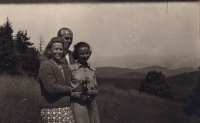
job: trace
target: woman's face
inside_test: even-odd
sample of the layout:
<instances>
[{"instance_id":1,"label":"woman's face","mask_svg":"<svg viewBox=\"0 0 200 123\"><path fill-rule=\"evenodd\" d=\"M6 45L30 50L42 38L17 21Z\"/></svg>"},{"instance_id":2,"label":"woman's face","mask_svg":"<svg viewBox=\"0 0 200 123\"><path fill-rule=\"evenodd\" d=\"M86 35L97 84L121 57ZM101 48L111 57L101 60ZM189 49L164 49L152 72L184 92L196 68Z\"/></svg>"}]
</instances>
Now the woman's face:
<instances>
[{"instance_id":1,"label":"woman's face","mask_svg":"<svg viewBox=\"0 0 200 123\"><path fill-rule=\"evenodd\" d=\"M51 59L55 61L57 61L61 59L63 55L63 44L61 43L53 43L50 50L49 49L50 56L51 54Z\"/></svg>"},{"instance_id":2,"label":"woman's face","mask_svg":"<svg viewBox=\"0 0 200 123\"><path fill-rule=\"evenodd\" d=\"M87 47L81 47L80 49L79 47L78 54L78 60L81 62L87 62L87 61L90 57L91 53L90 49Z\"/></svg>"}]
</instances>

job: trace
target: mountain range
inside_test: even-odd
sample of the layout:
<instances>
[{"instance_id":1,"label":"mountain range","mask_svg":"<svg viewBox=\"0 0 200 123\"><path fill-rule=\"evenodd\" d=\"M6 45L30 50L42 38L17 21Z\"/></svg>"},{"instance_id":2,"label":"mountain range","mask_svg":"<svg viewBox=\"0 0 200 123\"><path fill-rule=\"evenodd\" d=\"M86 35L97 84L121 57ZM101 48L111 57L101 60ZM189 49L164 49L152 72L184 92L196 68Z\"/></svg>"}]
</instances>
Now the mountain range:
<instances>
[{"instance_id":1,"label":"mountain range","mask_svg":"<svg viewBox=\"0 0 200 123\"><path fill-rule=\"evenodd\" d=\"M146 67L137 69L124 68L112 67L101 67L97 68L97 76L101 78L124 78L139 79L144 78L149 71L153 71L154 70L160 72L162 72L167 77L173 76L185 73L193 72L199 70L191 67L183 68L173 69L169 69L165 67L157 66L148 66L150 67Z\"/></svg>"}]
</instances>

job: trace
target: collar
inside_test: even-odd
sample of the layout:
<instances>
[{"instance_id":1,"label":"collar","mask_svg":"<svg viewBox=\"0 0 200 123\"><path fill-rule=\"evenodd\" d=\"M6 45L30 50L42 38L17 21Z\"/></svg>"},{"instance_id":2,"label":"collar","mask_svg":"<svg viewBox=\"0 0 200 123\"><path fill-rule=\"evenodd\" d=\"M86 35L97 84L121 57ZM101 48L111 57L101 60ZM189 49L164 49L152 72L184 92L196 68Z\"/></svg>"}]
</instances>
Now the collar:
<instances>
[{"instance_id":1,"label":"collar","mask_svg":"<svg viewBox=\"0 0 200 123\"><path fill-rule=\"evenodd\" d=\"M78 63L80 62L75 61L75 62L78 66L76 70L75 71L83 67L82 64ZM91 67L89 62L86 62L86 68L90 69L92 72L93 70Z\"/></svg>"},{"instance_id":2,"label":"collar","mask_svg":"<svg viewBox=\"0 0 200 123\"><path fill-rule=\"evenodd\" d=\"M73 51L69 50L65 52L67 53L65 54L71 55L73 53L71 52Z\"/></svg>"}]
</instances>

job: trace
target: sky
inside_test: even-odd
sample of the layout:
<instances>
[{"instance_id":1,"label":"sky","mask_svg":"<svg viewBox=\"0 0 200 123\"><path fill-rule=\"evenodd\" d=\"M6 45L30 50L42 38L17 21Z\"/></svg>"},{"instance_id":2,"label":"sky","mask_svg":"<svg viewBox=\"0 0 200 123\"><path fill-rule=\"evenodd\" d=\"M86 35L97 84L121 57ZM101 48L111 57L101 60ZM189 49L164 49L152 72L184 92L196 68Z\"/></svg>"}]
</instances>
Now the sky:
<instances>
[{"instance_id":1,"label":"sky","mask_svg":"<svg viewBox=\"0 0 200 123\"><path fill-rule=\"evenodd\" d=\"M130 68L134 69L156 65L173 69L184 67L192 67L197 68L200 64L200 55L199 28L200 4L196 2L131 2L119 3L115 2L111 3L94 3L91 2L87 3L64 3L50 4L52 3L44 4L0 4L0 25L6 22L7 16L12 24L12 26L14 31L13 36L20 30L27 30L28 36L31 37L31 41L37 48L39 44L41 34L44 42L43 47L54 37L56 36L59 29L63 27L68 27L73 31L74 35L73 43L70 49L73 50L73 45L81 41L88 42L92 48L92 54L90 60L90 64L96 67L112 66L113 67Z\"/></svg>"}]
</instances>

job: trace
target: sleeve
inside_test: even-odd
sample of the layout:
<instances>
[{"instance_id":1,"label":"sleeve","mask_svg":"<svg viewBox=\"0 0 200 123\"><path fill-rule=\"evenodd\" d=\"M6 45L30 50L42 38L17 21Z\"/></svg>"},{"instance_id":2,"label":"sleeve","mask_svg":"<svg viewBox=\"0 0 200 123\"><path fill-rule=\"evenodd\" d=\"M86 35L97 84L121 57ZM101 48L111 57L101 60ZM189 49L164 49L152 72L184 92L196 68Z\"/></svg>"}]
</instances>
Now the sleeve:
<instances>
[{"instance_id":1,"label":"sleeve","mask_svg":"<svg viewBox=\"0 0 200 123\"><path fill-rule=\"evenodd\" d=\"M96 78L96 69L94 67L94 83L95 87L88 90L88 95L90 96L94 96L94 97L98 95L98 93L97 86L98 86Z\"/></svg>"},{"instance_id":2,"label":"sleeve","mask_svg":"<svg viewBox=\"0 0 200 123\"><path fill-rule=\"evenodd\" d=\"M96 69L94 67L94 83L96 87L98 85L96 77Z\"/></svg>"},{"instance_id":3,"label":"sleeve","mask_svg":"<svg viewBox=\"0 0 200 123\"><path fill-rule=\"evenodd\" d=\"M67 85L61 85L56 83L56 75L55 75L51 66L52 65L46 64L45 63L41 65L39 72L39 76L41 80L46 91L48 91L50 93L68 92L69 93L71 92L71 88Z\"/></svg>"},{"instance_id":4,"label":"sleeve","mask_svg":"<svg viewBox=\"0 0 200 123\"><path fill-rule=\"evenodd\" d=\"M71 88L71 82L72 76L71 72L72 74L71 68L69 66L64 64L63 67L64 68L65 80L68 84L68 86L69 84Z\"/></svg>"}]
</instances>

